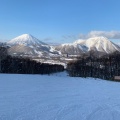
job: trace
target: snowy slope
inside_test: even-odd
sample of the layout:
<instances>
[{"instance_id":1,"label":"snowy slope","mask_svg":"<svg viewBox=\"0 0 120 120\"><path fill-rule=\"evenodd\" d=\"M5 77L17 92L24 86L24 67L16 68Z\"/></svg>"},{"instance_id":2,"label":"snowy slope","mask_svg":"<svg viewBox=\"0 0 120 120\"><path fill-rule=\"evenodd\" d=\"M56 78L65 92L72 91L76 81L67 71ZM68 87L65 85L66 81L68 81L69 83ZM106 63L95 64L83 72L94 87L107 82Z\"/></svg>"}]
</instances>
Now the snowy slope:
<instances>
[{"instance_id":1,"label":"snowy slope","mask_svg":"<svg viewBox=\"0 0 120 120\"><path fill-rule=\"evenodd\" d=\"M81 78L68 77L64 76L60 77L59 76L29 75L17 75L1 74L0 85L0 120L119 120L120 116L120 83L101 80L97 79L97 80L90 78L85 79Z\"/></svg>"},{"instance_id":2,"label":"snowy slope","mask_svg":"<svg viewBox=\"0 0 120 120\"><path fill-rule=\"evenodd\" d=\"M99 53L103 53L107 54L112 53L116 51L120 51L120 47L107 39L108 38L102 37L92 37L94 38L90 38L85 40L81 40L81 39L76 41L73 43L67 44L63 44L59 46L56 47L56 50L58 50L62 52L64 54L66 53L72 55L78 55L82 53L86 53L90 51L93 51L98 54Z\"/></svg>"},{"instance_id":3,"label":"snowy slope","mask_svg":"<svg viewBox=\"0 0 120 120\"><path fill-rule=\"evenodd\" d=\"M61 54L65 54L74 55L79 55L83 53L84 52L83 48L82 50L80 46L76 44L68 43L69 44L65 43L67 44L63 44L55 47L55 49L61 52Z\"/></svg>"}]
</instances>

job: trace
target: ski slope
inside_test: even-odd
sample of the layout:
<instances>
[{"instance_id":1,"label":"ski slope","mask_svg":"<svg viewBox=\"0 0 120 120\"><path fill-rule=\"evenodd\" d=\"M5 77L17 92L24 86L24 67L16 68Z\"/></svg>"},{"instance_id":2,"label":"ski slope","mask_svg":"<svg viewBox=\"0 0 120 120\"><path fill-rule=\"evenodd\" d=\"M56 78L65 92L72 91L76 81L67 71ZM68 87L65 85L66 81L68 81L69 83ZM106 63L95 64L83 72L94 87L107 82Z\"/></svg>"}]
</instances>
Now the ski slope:
<instances>
[{"instance_id":1,"label":"ski slope","mask_svg":"<svg viewBox=\"0 0 120 120\"><path fill-rule=\"evenodd\" d=\"M119 120L120 118L120 83L116 82L106 81L98 79L86 78L88 79L80 78L68 77L68 76L60 74L55 74L50 76L44 75L30 75L0 74L0 120Z\"/></svg>"}]
</instances>

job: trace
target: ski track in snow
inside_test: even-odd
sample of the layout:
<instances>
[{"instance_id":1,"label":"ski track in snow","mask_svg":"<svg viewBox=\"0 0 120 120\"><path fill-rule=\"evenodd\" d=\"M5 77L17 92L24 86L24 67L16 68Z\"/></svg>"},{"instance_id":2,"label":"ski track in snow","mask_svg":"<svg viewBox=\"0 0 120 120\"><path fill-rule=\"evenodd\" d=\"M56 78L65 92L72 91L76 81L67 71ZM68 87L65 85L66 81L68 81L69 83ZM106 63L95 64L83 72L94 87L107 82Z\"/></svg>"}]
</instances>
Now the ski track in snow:
<instances>
[{"instance_id":1,"label":"ski track in snow","mask_svg":"<svg viewBox=\"0 0 120 120\"><path fill-rule=\"evenodd\" d=\"M55 74L50 76L44 75L30 75L0 74L0 120L119 120L120 116L120 83L116 82L112 82L98 79L86 78L87 79L81 78L79 78L69 77L64 74L60 73L62 74Z\"/></svg>"}]
</instances>

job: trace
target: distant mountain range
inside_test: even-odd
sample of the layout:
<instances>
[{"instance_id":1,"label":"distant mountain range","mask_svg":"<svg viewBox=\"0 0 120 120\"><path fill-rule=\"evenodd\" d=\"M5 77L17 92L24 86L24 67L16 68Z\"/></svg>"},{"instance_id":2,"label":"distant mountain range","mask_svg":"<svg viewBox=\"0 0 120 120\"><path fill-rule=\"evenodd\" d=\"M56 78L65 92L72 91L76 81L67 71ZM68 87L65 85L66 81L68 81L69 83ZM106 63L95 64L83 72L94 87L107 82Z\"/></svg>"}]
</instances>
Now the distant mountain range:
<instances>
[{"instance_id":1,"label":"distant mountain range","mask_svg":"<svg viewBox=\"0 0 120 120\"><path fill-rule=\"evenodd\" d=\"M34 58L54 59L57 58L64 60L63 57L63 56L67 58L75 56L80 56L84 54L90 54L88 53L92 52L92 54L97 55L95 56L109 54L115 52L115 51L119 51L120 53L120 46L112 42L106 38L104 37L95 37L84 40L78 40L72 43L68 43L59 45L53 45L47 44L41 41L29 34L24 34L22 35L17 37L7 42L8 50L8 54L15 56L20 56Z\"/></svg>"},{"instance_id":2,"label":"distant mountain range","mask_svg":"<svg viewBox=\"0 0 120 120\"><path fill-rule=\"evenodd\" d=\"M65 54L75 55L79 55L84 53L88 53L92 51L93 53L97 55L100 54L108 54L112 53L116 51L120 51L120 47L116 44L108 40L107 38L103 37L92 37L94 38L90 38L85 40L78 40L73 43L68 44L68 43L60 45L56 47L56 50L60 51L63 54L67 53Z\"/></svg>"}]
</instances>

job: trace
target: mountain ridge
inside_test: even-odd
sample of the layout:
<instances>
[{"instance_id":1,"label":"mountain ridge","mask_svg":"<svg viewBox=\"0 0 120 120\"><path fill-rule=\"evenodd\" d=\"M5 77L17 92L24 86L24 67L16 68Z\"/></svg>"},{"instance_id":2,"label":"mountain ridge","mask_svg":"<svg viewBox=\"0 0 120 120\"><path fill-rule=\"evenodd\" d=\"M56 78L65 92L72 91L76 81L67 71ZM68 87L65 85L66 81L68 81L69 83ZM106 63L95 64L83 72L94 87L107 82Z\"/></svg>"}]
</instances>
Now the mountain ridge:
<instances>
[{"instance_id":1,"label":"mountain ridge","mask_svg":"<svg viewBox=\"0 0 120 120\"><path fill-rule=\"evenodd\" d=\"M67 43L59 45L53 45L47 44L39 40L33 36L29 34L23 34L7 42L8 47L9 46L8 50L8 54L13 56L17 56L28 57L32 59L37 59L35 58L39 59L37 60L44 59L44 62L48 61L49 63L50 59L52 62L58 61L56 62L59 63L59 61L64 62L71 60L72 60L77 57L82 57L83 55L87 55L87 56L91 54L91 52L94 56L98 57L109 54L116 52L114 51L119 51L120 53L120 46L119 46L112 42L108 39L107 38L102 36L100 37L95 37L84 40L78 39L80 40L77 40L72 43Z\"/></svg>"},{"instance_id":2,"label":"mountain ridge","mask_svg":"<svg viewBox=\"0 0 120 120\"><path fill-rule=\"evenodd\" d=\"M57 50L60 50L63 54L65 53L73 55L72 54L78 55L82 53L80 52L84 53L86 52L93 51L102 52L108 54L112 53L116 51L119 51L120 53L120 47L114 43L110 41L105 37L101 36L102 37L94 37L84 40L76 40L76 41L72 43L64 44L61 45L56 47ZM73 52L70 52L71 51Z\"/></svg>"}]
</instances>

